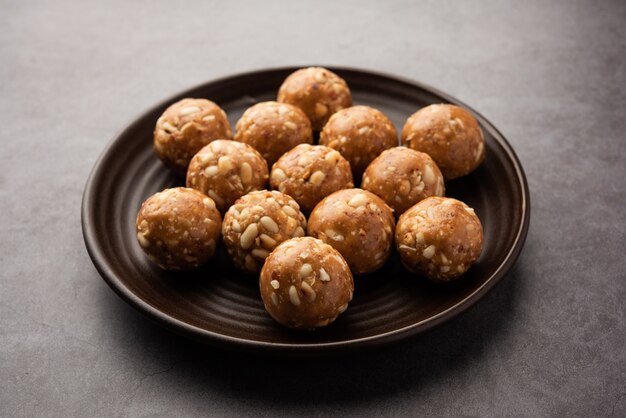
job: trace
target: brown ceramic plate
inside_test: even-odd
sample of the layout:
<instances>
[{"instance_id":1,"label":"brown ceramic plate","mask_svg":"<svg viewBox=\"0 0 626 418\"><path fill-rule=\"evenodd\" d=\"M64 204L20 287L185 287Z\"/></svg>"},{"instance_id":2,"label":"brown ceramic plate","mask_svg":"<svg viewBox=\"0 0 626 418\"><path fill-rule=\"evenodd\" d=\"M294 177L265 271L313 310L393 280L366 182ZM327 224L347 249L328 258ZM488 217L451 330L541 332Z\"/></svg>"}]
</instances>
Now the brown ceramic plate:
<instances>
[{"instance_id":1,"label":"brown ceramic plate","mask_svg":"<svg viewBox=\"0 0 626 418\"><path fill-rule=\"evenodd\" d=\"M226 111L233 126L245 109L256 102L274 99L279 85L295 68L282 68L253 72L213 81L176 95L148 110L114 138L97 161L87 182L82 203L82 228L87 249L98 271L113 290L132 306L173 331L212 344L245 350L304 353L354 349L389 343L423 331L445 322L474 304L510 270L521 251L527 232L530 212L528 187L523 170L512 148L492 124L479 114L452 97L422 84L385 75L347 68L333 68L351 87L355 104L366 104L382 110L400 129L408 116L425 105L445 102L464 106L476 116L485 134L486 156L484 163L469 176L446 184L447 195L461 200L473 207L483 223L485 240L483 255L460 281L446 285L435 285L411 275L401 266L397 254L379 271L369 276L357 278L354 298L346 312L332 326L312 332L295 332L280 327L266 314L259 294L257 278L237 272L222 254L201 270L192 274L175 274L162 271L149 262L136 242L134 222L139 205L150 195L167 187L183 185L183 180L174 176L159 162L152 149L152 133L155 122L168 105L185 97L205 97L217 102Z\"/></svg>"}]
</instances>

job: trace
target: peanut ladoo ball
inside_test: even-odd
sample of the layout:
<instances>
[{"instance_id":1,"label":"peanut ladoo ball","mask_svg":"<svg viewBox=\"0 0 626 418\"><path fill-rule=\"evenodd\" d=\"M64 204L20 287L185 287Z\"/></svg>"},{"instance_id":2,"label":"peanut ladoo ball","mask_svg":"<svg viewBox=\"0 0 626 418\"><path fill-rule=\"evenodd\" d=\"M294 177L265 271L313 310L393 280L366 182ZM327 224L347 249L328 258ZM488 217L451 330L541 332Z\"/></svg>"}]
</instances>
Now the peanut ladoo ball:
<instances>
[{"instance_id":1,"label":"peanut ladoo ball","mask_svg":"<svg viewBox=\"0 0 626 418\"><path fill-rule=\"evenodd\" d=\"M271 187L289 195L297 201L305 213L309 213L319 201L337 190L354 187L352 175L349 163L337 151L325 146L317 146L302 144L283 155L273 166L270 176Z\"/></svg>"},{"instance_id":2,"label":"peanut ladoo ball","mask_svg":"<svg viewBox=\"0 0 626 418\"><path fill-rule=\"evenodd\" d=\"M397 131L392 122L380 111L367 106L355 106L339 111L331 117L320 134L320 144L328 146L339 151L349 162L355 179L360 179L368 165L384 150L398 145Z\"/></svg>"},{"instance_id":3,"label":"peanut ladoo ball","mask_svg":"<svg viewBox=\"0 0 626 418\"><path fill-rule=\"evenodd\" d=\"M420 152L404 147L395 147L385 151L370 164L363 175L362 188L371 192L382 198L394 211L394 215L398 217L405 211L416 203L430 196L443 196L445 191L443 176L435 163L428 154Z\"/></svg>"},{"instance_id":4,"label":"peanut ladoo ball","mask_svg":"<svg viewBox=\"0 0 626 418\"><path fill-rule=\"evenodd\" d=\"M399 219L395 233L396 246L403 264L411 271L423 276L435 282L445 282L453 280L461 276L478 260L483 248L483 232L481 223L474 210L462 202L452 198L430 197L423 200L405 212Z\"/></svg>"},{"instance_id":5,"label":"peanut ladoo ball","mask_svg":"<svg viewBox=\"0 0 626 418\"><path fill-rule=\"evenodd\" d=\"M217 244L220 238L221 224L221 217L212 199L193 189L180 187L165 190L150 197L143 203L138 213L136 220L137 239L142 249L150 259L162 268L168 270L191 270L207 262L214 255Z\"/></svg>"},{"instance_id":6,"label":"peanut ladoo ball","mask_svg":"<svg viewBox=\"0 0 626 418\"><path fill-rule=\"evenodd\" d=\"M404 126L401 135L402 144L413 149L429 154L436 163L447 181L469 174L478 167L483 160L485 154L483 133L475 118L466 110L458 106L447 104L437 104L428 106L419 110L409 117Z\"/></svg>"},{"instance_id":7,"label":"peanut ladoo ball","mask_svg":"<svg viewBox=\"0 0 626 418\"><path fill-rule=\"evenodd\" d=\"M232 139L231 127L223 110L210 100L202 99L187 98L171 105L157 121L154 133L154 148L157 154L164 164L180 175L184 175L191 159L200 149L215 139Z\"/></svg>"},{"instance_id":8,"label":"peanut ladoo ball","mask_svg":"<svg viewBox=\"0 0 626 418\"><path fill-rule=\"evenodd\" d=\"M293 104L303 110L311 122L313 130L320 131L332 114L339 110L352 105L352 96L347 84L341 77L327 69L319 67L311 67L298 70L288 76L278 90L277 102Z\"/></svg>"},{"instance_id":9,"label":"peanut ladoo ball","mask_svg":"<svg viewBox=\"0 0 626 418\"><path fill-rule=\"evenodd\" d=\"M275 163L281 155L300 144L313 142L313 137L311 124L304 112L297 107L286 103L280 103L272 101L259 103L247 109L237 123L236 128L235 140L251 145L265 158L269 166Z\"/></svg>"},{"instance_id":10,"label":"peanut ladoo ball","mask_svg":"<svg viewBox=\"0 0 626 418\"><path fill-rule=\"evenodd\" d=\"M250 273L255 273L259 272L266 258L275 247L282 242L295 237L305 236L306 218L299 210L297 202L289 196L280 192L263 190L248 193L236 201L225 214L222 226L223 241L230 256L237 268Z\"/></svg>"},{"instance_id":11,"label":"peanut ladoo ball","mask_svg":"<svg viewBox=\"0 0 626 418\"><path fill-rule=\"evenodd\" d=\"M237 199L251 191L264 189L268 178L268 167L262 156L253 148L246 144L230 140L215 140L200 150L192 159L189 165L186 182L187 186L200 191L212 198L220 212L227 210Z\"/></svg>"},{"instance_id":12,"label":"peanut ladoo ball","mask_svg":"<svg viewBox=\"0 0 626 418\"><path fill-rule=\"evenodd\" d=\"M344 189L336 192L323 199L313 210L309 218L308 235L322 240L337 249L347 262L354 274L364 274L372 272L383 266L390 255L393 243L393 234L395 223L392 212L382 199L370 192L359 189Z\"/></svg>"},{"instance_id":13,"label":"peanut ladoo ball","mask_svg":"<svg viewBox=\"0 0 626 418\"><path fill-rule=\"evenodd\" d=\"M354 285L352 274L346 262L334 248L317 239L305 237L291 239L280 244L267 258L260 275L260 291L266 310L277 322L287 327L297 329L313 329L328 325L347 309L348 303L352 300Z\"/></svg>"}]
</instances>

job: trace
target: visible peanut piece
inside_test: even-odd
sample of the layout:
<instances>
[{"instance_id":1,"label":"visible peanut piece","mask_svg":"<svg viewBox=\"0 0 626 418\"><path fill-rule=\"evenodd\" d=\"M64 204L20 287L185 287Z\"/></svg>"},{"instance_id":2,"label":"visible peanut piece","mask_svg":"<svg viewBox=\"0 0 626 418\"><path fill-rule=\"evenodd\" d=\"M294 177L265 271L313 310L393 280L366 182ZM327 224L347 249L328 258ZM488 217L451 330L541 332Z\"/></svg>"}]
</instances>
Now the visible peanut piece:
<instances>
[{"instance_id":1,"label":"visible peanut piece","mask_svg":"<svg viewBox=\"0 0 626 418\"><path fill-rule=\"evenodd\" d=\"M284 123L284 125L285 127L291 130L295 130L297 129L297 125L295 123L291 121L288 121Z\"/></svg>"},{"instance_id":2,"label":"visible peanut piece","mask_svg":"<svg viewBox=\"0 0 626 418\"><path fill-rule=\"evenodd\" d=\"M207 177L211 177L215 176L218 172L218 167L216 166L207 166L209 167L205 168L204 172Z\"/></svg>"},{"instance_id":3,"label":"visible peanut piece","mask_svg":"<svg viewBox=\"0 0 626 418\"><path fill-rule=\"evenodd\" d=\"M345 237L343 235L332 229L328 229L324 231L325 235L331 239L339 242L344 241Z\"/></svg>"},{"instance_id":4,"label":"visible peanut piece","mask_svg":"<svg viewBox=\"0 0 626 418\"><path fill-rule=\"evenodd\" d=\"M202 201L205 206L210 209L214 209L216 208L215 203L213 200L207 197L208 198L203 198L203 200Z\"/></svg>"},{"instance_id":5,"label":"visible peanut piece","mask_svg":"<svg viewBox=\"0 0 626 418\"><path fill-rule=\"evenodd\" d=\"M287 220L287 231L295 231L296 227L298 226L298 222L294 218L288 217Z\"/></svg>"},{"instance_id":6,"label":"visible peanut piece","mask_svg":"<svg viewBox=\"0 0 626 418\"><path fill-rule=\"evenodd\" d=\"M436 177L434 172L432 168L429 164L426 164L423 171L422 178L424 182L430 185L434 184L436 180Z\"/></svg>"},{"instance_id":7,"label":"visible peanut piece","mask_svg":"<svg viewBox=\"0 0 626 418\"><path fill-rule=\"evenodd\" d=\"M164 122L163 125L162 124L164 130L169 133L174 133L178 131L178 128L177 128L169 123L170 122Z\"/></svg>"},{"instance_id":8,"label":"visible peanut piece","mask_svg":"<svg viewBox=\"0 0 626 418\"><path fill-rule=\"evenodd\" d=\"M256 248L251 251L251 254L256 257L264 260L269 254L269 252L268 251L264 249L260 249Z\"/></svg>"},{"instance_id":9,"label":"visible peanut piece","mask_svg":"<svg viewBox=\"0 0 626 418\"><path fill-rule=\"evenodd\" d=\"M326 154L324 158L326 160L325 161L329 162L334 165L335 164L338 162L341 156L339 152L335 151L331 151Z\"/></svg>"},{"instance_id":10,"label":"visible peanut piece","mask_svg":"<svg viewBox=\"0 0 626 418\"><path fill-rule=\"evenodd\" d=\"M199 107L195 106L187 106L189 107L182 108L179 113L182 116L193 114L199 112L200 112L201 109Z\"/></svg>"},{"instance_id":11,"label":"visible peanut piece","mask_svg":"<svg viewBox=\"0 0 626 418\"><path fill-rule=\"evenodd\" d=\"M301 266L299 274L301 279L308 277L312 272L313 270L311 264L306 263Z\"/></svg>"},{"instance_id":12,"label":"visible peanut piece","mask_svg":"<svg viewBox=\"0 0 626 418\"><path fill-rule=\"evenodd\" d=\"M234 164L230 156L223 156L219 158L218 163L218 169L220 174L224 174L234 168Z\"/></svg>"},{"instance_id":13,"label":"visible peanut piece","mask_svg":"<svg viewBox=\"0 0 626 418\"><path fill-rule=\"evenodd\" d=\"M276 240L265 234L261 234L259 237L262 246L267 249L272 249L276 246L277 242Z\"/></svg>"},{"instance_id":14,"label":"visible peanut piece","mask_svg":"<svg viewBox=\"0 0 626 418\"><path fill-rule=\"evenodd\" d=\"M280 284L278 280L271 280L270 283L271 287L276 290L280 288Z\"/></svg>"},{"instance_id":15,"label":"visible peanut piece","mask_svg":"<svg viewBox=\"0 0 626 418\"><path fill-rule=\"evenodd\" d=\"M299 204L294 200L289 200L288 202L289 206L290 206L296 210L299 210L300 208Z\"/></svg>"},{"instance_id":16,"label":"visible peanut piece","mask_svg":"<svg viewBox=\"0 0 626 418\"><path fill-rule=\"evenodd\" d=\"M276 306L278 305L278 299L276 293L272 292L270 297L271 301L272 304Z\"/></svg>"},{"instance_id":17,"label":"visible peanut piece","mask_svg":"<svg viewBox=\"0 0 626 418\"><path fill-rule=\"evenodd\" d=\"M251 182L252 178L252 169L249 163L245 162L241 165L240 170L240 177L243 184L248 184Z\"/></svg>"},{"instance_id":18,"label":"visible peanut piece","mask_svg":"<svg viewBox=\"0 0 626 418\"><path fill-rule=\"evenodd\" d=\"M425 258L430 259L435 255L436 249L435 245L431 245L427 247L426 247L423 252L422 254Z\"/></svg>"},{"instance_id":19,"label":"visible peanut piece","mask_svg":"<svg viewBox=\"0 0 626 418\"><path fill-rule=\"evenodd\" d=\"M251 248L257 235L258 235L258 231L257 224L253 223L248 226L245 231L241 234L240 241L240 245L242 249L247 250Z\"/></svg>"},{"instance_id":20,"label":"visible peanut piece","mask_svg":"<svg viewBox=\"0 0 626 418\"><path fill-rule=\"evenodd\" d=\"M304 229L302 227L298 226L295 230L293 235L295 236L293 237L304 237L305 235Z\"/></svg>"},{"instance_id":21,"label":"visible peanut piece","mask_svg":"<svg viewBox=\"0 0 626 418\"><path fill-rule=\"evenodd\" d=\"M236 232L239 233L241 232L241 227L238 221L237 220L233 220L231 223L231 229Z\"/></svg>"},{"instance_id":22,"label":"visible peanut piece","mask_svg":"<svg viewBox=\"0 0 626 418\"><path fill-rule=\"evenodd\" d=\"M425 243L425 238L423 233L421 232L417 232L415 235L415 241L416 245L421 245Z\"/></svg>"},{"instance_id":23,"label":"visible peanut piece","mask_svg":"<svg viewBox=\"0 0 626 418\"><path fill-rule=\"evenodd\" d=\"M150 241L146 238L144 234L140 232L137 233L137 238L140 245L145 248L150 246Z\"/></svg>"},{"instance_id":24,"label":"visible peanut piece","mask_svg":"<svg viewBox=\"0 0 626 418\"><path fill-rule=\"evenodd\" d=\"M296 217L298 213L296 210L291 207L287 205L286 205L282 207L282 211L288 216L292 217Z\"/></svg>"},{"instance_id":25,"label":"visible peanut piece","mask_svg":"<svg viewBox=\"0 0 626 418\"><path fill-rule=\"evenodd\" d=\"M222 206L226 203L225 202L215 191L211 190L209 190L208 193L209 197L213 199L217 205Z\"/></svg>"},{"instance_id":26,"label":"visible peanut piece","mask_svg":"<svg viewBox=\"0 0 626 418\"><path fill-rule=\"evenodd\" d=\"M291 303L296 306L300 306L301 302L296 288L292 285L289 289L288 291L289 297Z\"/></svg>"},{"instance_id":27,"label":"visible peanut piece","mask_svg":"<svg viewBox=\"0 0 626 418\"><path fill-rule=\"evenodd\" d=\"M260 220L261 225L268 231L271 233L276 233L280 230L277 224L271 217L267 216L263 216Z\"/></svg>"},{"instance_id":28,"label":"visible peanut piece","mask_svg":"<svg viewBox=\"0 0 626 418\"><path fill-rule=\"evenodd\" d=\"M281 182L287 179L287 177L285 173L282 169L278 168L276 168L272 170L271 174L272 178L279 182Z\"/></svg>"},{"instance_id":29,"label":"visible peanut piece","mask_svg":"<svg viewBox=\"0 0 626 418\"><path fill-rule=\"evenodd\" d=\"M315 171L310 177L308 181L316 186L320 186L325 179L325 174L321 171L317 170L319 171Z\"/></svg>"},{"instance_id":30,"label":"visible peanut piece","mask_svg":"<svg viewBox=\"0 0 626 418\"><path fill-rule=\"evenodd\" d=\"M364 193L360 193L355 195L349 200L348 205L354 208L356 208L365 205L368 201L367 197Z\"/></svg>"},{"instance_id":31,"label":"visible peanut piece","mask_svg":"<svg viewBox=\"0 0 626 418\"><path fill-rule=\"evenodd\" d=\"M320 279L322 282L326 282L330 281L330 277L329 275L324 268L321 268L319 271L319 275Z\"/></svg>"},{"instance_id":32,"label":"visible peanut piece","mask_svg":"<svg viewBox=\"0 0 626 418\"><path fill-rule=\"evenodd\" d=\"M302 282L300 286L305 296L309 302L311 302L315 301L316 297L316 293L310 285L306 282Z\"/></svg>"}]
</instances>

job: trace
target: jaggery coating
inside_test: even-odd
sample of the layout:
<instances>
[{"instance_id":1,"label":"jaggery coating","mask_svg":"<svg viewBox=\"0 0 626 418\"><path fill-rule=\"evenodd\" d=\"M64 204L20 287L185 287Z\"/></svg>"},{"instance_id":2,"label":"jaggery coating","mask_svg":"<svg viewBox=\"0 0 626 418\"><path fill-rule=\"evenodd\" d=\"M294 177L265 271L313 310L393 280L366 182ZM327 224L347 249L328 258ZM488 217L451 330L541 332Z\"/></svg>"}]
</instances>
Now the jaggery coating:
<instances>
[{"instance_id":1,"label":"jaggery coating","mask_svg":"<svg viewBox=\"0 0 626 418\"><path fill-rule=\"evenodd\" d=\"M394 215L398 217L409 208L418 202L430 196L443 196L445 192L444 179L438 167L429 155L404 147L395 147L385 151L370 164L363 175L362 188L371 192L382 198L394 211Z\"/></svg>"},{"instance_id":2,"label":"jaggery coating","mask_svg":"<svg viewBox=\"0 0 626 418\"><path fill-rule=\"evenodd\" d=\"M368 165L385 150L398 145L397 131L392 122L379 110L366 106L355 106L339 111L332 116L320 134L320 144L328 146L339 151L349 162L355 179L360 179Z\"/></svg>"},{"instance_id":3,"label":"jaggery coating","mask_svg":"<svg viewBox=\"0 0 626 418\"><path fill-rule=\"evenodd\" d=\"M430 197L423 200L408 210L399 218L395 233L396 246L403 264L410 270L435 282L447 282L458 278L462 275L478 260L483 248L483 232L481 223L474 210L462 202L452 198Z\"/></svg>"},{"instance_id":4,"label":"jaggery coating","mask_svg":"<svg viewBox=\"0 0 626 418\"><path fill-rule=\"evenodd\" d=\"M247 109L237 123L236 128L235 140L249 144L257 150L266 160L269 166L275 163L281 155L300 144L313 142L313 135L310 121L303 111L297 107L286 103L280 103L272 101L258 103Z\"/></svg>"},{"instance_id":5,"label":"jaggery coating","mask_svg":"<svg viewBox=\"0 0 626 418\"><path fill-rule=\"evenodd\" d=\"M222 229L223 241L230 256L236 267L246 272L253 273L259 273L266 258L275 247L282 242L295 237L301 237L305 235L306 217L300 212L298 203L288 195L275 191L262 190L248 193L236 201L225 214Z\"/></svg>"},{"instance_id":6,"label":"jaggery coating","mask_svg":"<svg viewBox=\"0 0 626 418\"><path fill-rule=\"evenodd\" d=\"M359 189L346 189L335 192L324 199L313 209L309 218L308 235L322 240L337 249L347 262L354 274L363 274L370 273L383 266L391 254L395 222L392 211L382 199L370 192Z\"/></svg>"},{"instance_id":7,"label":"jaggery coating","mask_svg":"<svg viewBox=\"0 0 626 418\"><path fill-rule=\"evenodd\" d=\"M337 151L325 146L302 144L283 155L273 166L270 176L270 183L271 187L289 195L295 199L305 213L309 213L323 198L338 190L354 187L350 166L346 159Z\"/></svg>"},{"instance_id":8,"label":"jaggery coating","mask_svg":"<svg viewBox=\"0 0 626 418\"><path fill-rule=\"evenodd\" d=\"M268 178L268 167L263 157L251 146L243 143L230 140L215 140L200 150L192 159L189 165L186 182L188 187L198 190L212 198L222 213L230 207L237 199L251 191L261 190L265 188Z\"/></svg>"},{"instance_id":9,"label":"jaggery coating","mask_svg":"<svg viewBox=\"0 0 626 418\"><path fill-rule=\"evenodd\" d=\"M485 155L483 132L475 118L466 110L458 106L447 104L436 104L420 109L408 118L403 128L401 135L402 144L413 149L429 154L439 167L446 180L454 179L469 174L478 167L483 160Z\"/></svg>"},{"instance_id":10,"label":"jaggery coating","mask_svg":"<svg viewBox=\"0 0 626 418\"><path fill-rule=\"evenodd\" d=\"M291 239L278 245L267 258L261 272L259 281L260 291L266 310L278 323L293 329L313 329L328 325L347 309L348 303L352 300L354 285L352 274L346 262L334 248L318 239L304 237Z\"/></svg>"},{"instance_id":11,"label":"jaggery coating","mask_svg":"<svg viewBox=\"0 0 626 418\"><path fill-rule=\"evenodd\" d=\"M326 123L331 115L341 109L346 108L352 105L352 96L347 84L341 77L327 69L319 67L310 67L297 70L286 78L279 89L277 97L278 102L288 103L301 108L310 120L313 130L320 131Z\"/></svg>"},{"instance_id":12,"label":"jaggery coating","mask_svg":"<svg viewBox=\"0 0 626 418\"><path fill-rule=\"evenodd\" d=\"M186 98L171 105L157 121L154 132L154 147L155 151L164 164L180 175L185 175L189 163L192 157L207 144L216 139L232 139L232 131L225 113L218 105L207 99Z\"/></svg>"},{"instance_id":13,"label":"jaggery coating","mask_svg":"<svg viewBox=\"0 0 626 418\"><path fill-rule=\"evenodd\" d=\"M141 206L136 219L137 239L142 249L150 259L162 268L168 270L191 270L207 262L214 255L217 244L220 238L221 224L222 220L213 200L198 191L188 188L179 187L164 190L148 198Z\"/></svg>"}]
</instances>

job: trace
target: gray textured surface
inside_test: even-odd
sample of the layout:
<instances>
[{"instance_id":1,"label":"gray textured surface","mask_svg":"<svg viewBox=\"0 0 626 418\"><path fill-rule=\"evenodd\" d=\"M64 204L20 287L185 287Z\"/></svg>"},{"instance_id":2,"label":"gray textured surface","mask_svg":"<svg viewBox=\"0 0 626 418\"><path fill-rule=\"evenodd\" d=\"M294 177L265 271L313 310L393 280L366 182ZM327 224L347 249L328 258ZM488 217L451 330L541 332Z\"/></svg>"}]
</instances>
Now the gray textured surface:
<instances>
[{"instance_id":1,"label":"gray textured surface","mask_svg":"<svg viewBox=\"0 0 626 418\"><path fill-rule=\"evenodd\" d=\"M255 3L199 1L185 5L167 1L37 2L1 0L0 5L0 335L0 414L4 416L283 415L600 416L626 416L625 286L626 214L626 1L480 2L371 2L270 2L262 12ZM219 76L270 66L301 65L308 63L354 66L389 72L426 82L462 99L489 118L511 142L525 167L531 189L532 221L525 249L513 272L469 312L440 328L396 346L347 357L301 360L262 359L214 350L171 335L140 316L117 297L98 276L84 249L79 221L81 193L90 168L107 142L123 125L152 104L180 90Z\"/></svg>"}]
</instances>

